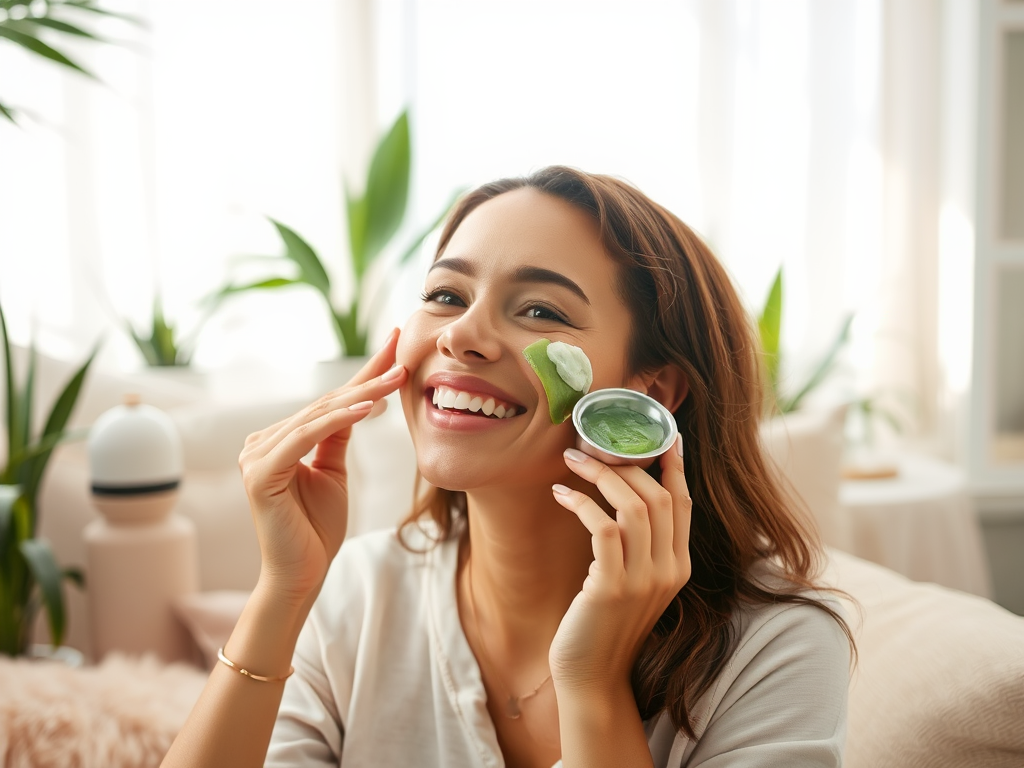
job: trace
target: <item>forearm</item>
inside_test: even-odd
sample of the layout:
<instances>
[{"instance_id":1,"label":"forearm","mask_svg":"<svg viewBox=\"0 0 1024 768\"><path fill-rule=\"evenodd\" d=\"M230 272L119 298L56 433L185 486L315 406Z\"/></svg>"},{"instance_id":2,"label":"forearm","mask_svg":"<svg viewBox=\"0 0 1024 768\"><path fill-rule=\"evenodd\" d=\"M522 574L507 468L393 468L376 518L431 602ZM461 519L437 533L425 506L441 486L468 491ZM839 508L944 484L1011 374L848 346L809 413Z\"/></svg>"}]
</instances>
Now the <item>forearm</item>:
<instances>
[{"instance_id":1,"label":"forearm","mask_svg":"<svg viewBox=\"0 0 1024 768\"><path fill-rule=\"evenodd\" d=\"M284 682L261 682L249 678L219 662L213 670L201 695L162 763L162 768L229 766L263 766L284 689ZM270 677L283 676L288 672L299 633L312 604L313 598L301 603L278 599L265 587L257 586L241 615L224 649L225 656L239 666L257 674Z\"/></svg>"},{"instance_id":2,"label":"forearm","mask_svg":"<svg viewBox=\"0 0 1024 768\"><path fill-rule=\"evenodd\" d=\"M570 768L654 768L642 721L628 681L613 688L589 689L556 687L563 767Z\"/></svg>"}]
</instances>

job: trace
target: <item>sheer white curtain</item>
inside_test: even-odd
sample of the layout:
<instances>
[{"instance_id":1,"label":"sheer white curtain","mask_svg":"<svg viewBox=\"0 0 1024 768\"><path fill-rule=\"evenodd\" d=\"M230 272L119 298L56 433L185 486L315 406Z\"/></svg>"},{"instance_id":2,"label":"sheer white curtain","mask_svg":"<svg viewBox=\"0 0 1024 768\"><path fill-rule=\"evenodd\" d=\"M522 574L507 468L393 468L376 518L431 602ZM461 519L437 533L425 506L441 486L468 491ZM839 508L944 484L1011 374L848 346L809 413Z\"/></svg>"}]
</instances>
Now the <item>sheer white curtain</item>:
<instances>
[{"instance_id":1,"label":"sheer white curtain","mask_svg":"<svg viewBox=\"0 0 1024 768\"><path fill-rule=\"evenodd\" d=\"M561 163L624 177L669 207L705 236L730 270L752 310L762 305L776 268L785 267L784 342L793 380L819 359L849 313L855 314L852 341L845 357L846 374L832 381L830 397L883 393L909 400L920 430L932 430L941 381L936 347L940 156L940 42L944 5L926 0L672 0L485 3L451 0L411 3L389 2L405 8L408 29L391 33L414 37L406 53L415 60L404 86L415 107L420 199L437 202L449 187Z\"/></svg>"},{"instance_id":2,"label":"sheer white curtain","mask_svg":"<svg viewBox=\"0 0 1024 768\"><path fill-rule=\"evenodd\" d=\"M297 7L267 0L146 0L149 31L112 30L140 41L141 53L115 48L83 48L79 53L108 84L102 88L0 48L5 96L42 114L46 123L21 130L0 126L0 296L17 338L26 339L33 320L43 346L60 353L80 352L111 324L111 311L142 321L148 314L154 281L160 281L168 314L186 325L195 315L194 301L221 282L231 255L278 252L267 214L293 225L323 253L343 295L347 287L341 177L360 178L373 137L407 103L412 109L415 163L411 223L427 221L455 188L559 162L624 177L673 210L705 236L726 263L752 309L762 303L775 269L784 264L787 284L784 343L795 371L809 364L833 337L846 313L856 313L848 376L834 385L847 391L909 391L930 428L942 379L936 350L942 5L928 0L524 0L514 3L461 0L312 0ZM210 324L197 353L197 364L212 368L250 357L295 364L334 355L334 341L320 308L299 290L235 301ZM416 306L424 260L378 278L391 286L376 332L402 320ZM109 334L112 364L136 363L124 338Z\"/></svg>"}]
</instances>

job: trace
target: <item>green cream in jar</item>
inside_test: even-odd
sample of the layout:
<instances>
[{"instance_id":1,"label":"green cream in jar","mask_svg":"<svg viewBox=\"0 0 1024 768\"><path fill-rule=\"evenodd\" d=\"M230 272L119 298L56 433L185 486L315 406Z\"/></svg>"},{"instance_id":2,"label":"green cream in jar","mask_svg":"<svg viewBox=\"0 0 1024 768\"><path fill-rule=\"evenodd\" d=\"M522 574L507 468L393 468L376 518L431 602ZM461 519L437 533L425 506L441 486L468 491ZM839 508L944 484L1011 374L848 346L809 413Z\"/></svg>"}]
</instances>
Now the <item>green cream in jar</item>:
<instances>
[{"instance_id":1,"label":"green cream in jar","mask_svg":"<svg viewBox=\"0 0 1024 768\"><path fill-rule=\"evenodd\" d=\"M664 441L666 436L662 426L642 413L620 405L610 405L605 407L585 410L581 417L582 428L588 438L602 448L616 453L634 455L644 454L658 449Z\"/></svg>"}]
</instances>

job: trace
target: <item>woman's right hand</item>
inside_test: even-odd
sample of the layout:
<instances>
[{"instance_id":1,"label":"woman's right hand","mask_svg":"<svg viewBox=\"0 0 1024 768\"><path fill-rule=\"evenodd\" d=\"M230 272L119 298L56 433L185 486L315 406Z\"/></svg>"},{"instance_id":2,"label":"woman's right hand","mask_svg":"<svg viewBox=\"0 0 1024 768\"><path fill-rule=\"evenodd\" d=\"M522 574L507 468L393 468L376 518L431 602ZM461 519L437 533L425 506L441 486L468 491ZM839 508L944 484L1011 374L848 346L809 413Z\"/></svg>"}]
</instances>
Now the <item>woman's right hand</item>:
<instances>
[{"instance_id":1,"label":"woman's right hand","mask_svg":"<svg viewBox=\"0 0 1024 768\"><path fill-rule=\"evenodd\" d=\"M317 400L293 416L247 437L239 462L261 549L261 586L286 599L305 602L316 594L346 534L348 508L348 480L345 457L352 426L367 416L385 395L398 389L408 376L404 366L394 366L398 329L393 330L386 343L348 383ZM300 460L315 448L314 460L308 465Z\"/></svg>"}]
</instances>

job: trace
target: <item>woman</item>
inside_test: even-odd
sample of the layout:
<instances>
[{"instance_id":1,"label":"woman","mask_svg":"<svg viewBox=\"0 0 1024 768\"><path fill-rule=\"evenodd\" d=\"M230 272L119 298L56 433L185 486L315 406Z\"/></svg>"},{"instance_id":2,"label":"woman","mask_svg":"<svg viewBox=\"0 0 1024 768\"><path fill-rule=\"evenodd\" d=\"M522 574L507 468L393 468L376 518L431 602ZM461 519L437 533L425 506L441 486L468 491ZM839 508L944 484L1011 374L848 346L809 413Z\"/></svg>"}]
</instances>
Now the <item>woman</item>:
<instances>
[{"instance_id":1,"label":"woman","mask_svg":"<svg viewBox=\"0 0 1024 768\"><path fill-rule=\"evenodd\" d=\"M741 306L722 267L685 224L619 180L554 166L529 177L487 184L461 200L443 233L420 308L350 382L291 418L249 437L240 461L262 550L262 576L209 682L163 765L282 765L405 766L616 766L833 766L841 764L851 641L835 602L812 583L819 548L781 496L759 449L757 423L762 409L757 348ZM646 392L675 413L681 440L650 467L609 466L575 449L572 422L552 424L542 385L521 352L540 337L582 347L593 367L593 389L623 386ZM400 530L358 537L344 545L347 499L344 458L351 427L399 389L421 476L429 485ZM433 404L447 390L468 395L449 410ZM490 416L461 407L476 399L495 402ZM309 467L299 459L316 449Z\"/></svg>"}]
</instances>

